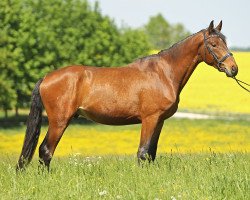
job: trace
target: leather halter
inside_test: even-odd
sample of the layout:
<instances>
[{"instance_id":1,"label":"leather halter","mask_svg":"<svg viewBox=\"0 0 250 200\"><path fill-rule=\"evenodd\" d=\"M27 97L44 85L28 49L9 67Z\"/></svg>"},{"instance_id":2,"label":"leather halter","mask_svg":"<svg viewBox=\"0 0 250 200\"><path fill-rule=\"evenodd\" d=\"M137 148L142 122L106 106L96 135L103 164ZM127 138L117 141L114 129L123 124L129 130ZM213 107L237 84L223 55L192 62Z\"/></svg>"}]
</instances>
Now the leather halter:
<instances>
[{"instance_id":1,"label":"leather halter","mask_svg":"<svg viewBox=\"0 0 250 200\"><path fill-rule=\"evenodd\" d=\"M224 71L222 67L221 66L222 63L229 57L233 56L234 55L230 52L226 52L228 53L220 59L218 57L211 49L208 45L207 40L208 39L214 36L206 37L205 35L205 31L201 31L203 32L204 40L204 44L205 48L207 48L203 50L205 50L204 53L205 57L204 58L205 63L206 61L206 50L207 49L209 53L213 56L213 59L218 63L216 64L219 71Z\"/></svg>"}]
</instances>

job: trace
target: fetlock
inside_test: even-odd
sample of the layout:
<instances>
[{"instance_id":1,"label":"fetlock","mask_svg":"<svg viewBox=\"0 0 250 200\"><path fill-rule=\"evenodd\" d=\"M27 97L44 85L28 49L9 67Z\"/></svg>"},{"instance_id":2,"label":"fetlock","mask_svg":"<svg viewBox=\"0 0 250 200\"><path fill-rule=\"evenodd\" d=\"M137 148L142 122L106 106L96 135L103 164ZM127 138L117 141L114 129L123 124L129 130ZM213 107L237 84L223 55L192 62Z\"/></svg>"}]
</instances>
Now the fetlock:
<instances>
[{"instance_id":1,"label":"fetlock","mask_svg":"<svg viewBox=\"0 0 250 200\"><path fill-rule=\"evenodd\" d=\"M39 160L40 164L44 165L48 167L49 167L50 162L52 158L52 155L49 150L47 146L43 144L42 144L39 149L39 158L40 158Z\"/></svg>"}]
</instances>

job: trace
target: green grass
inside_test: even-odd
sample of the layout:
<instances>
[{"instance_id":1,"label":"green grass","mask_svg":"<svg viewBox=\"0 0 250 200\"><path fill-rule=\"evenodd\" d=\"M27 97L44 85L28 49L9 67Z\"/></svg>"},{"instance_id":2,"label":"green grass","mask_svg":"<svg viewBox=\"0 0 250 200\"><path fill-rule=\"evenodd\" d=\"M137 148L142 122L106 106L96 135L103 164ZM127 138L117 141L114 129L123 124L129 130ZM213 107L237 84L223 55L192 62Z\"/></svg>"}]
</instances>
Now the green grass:
<instances>
[{"instance_id":1,"label":"green grass","mask_svg":"<svg viewBox=\"0 0 250 200\"><path fill-rule=\"evenodd\" d=\"M51 164L51 172L38 170L38 157L37 152L26 172L16 174L15 167L22 145L25 129L23 125L12 128L0 128L0 199L103 199L167 199L171 200L188 199L250 199L250 181L250 148L249 139L250 125L248 120L239 119L229 120L223 119L207 120L171 119L166 121L161 134L158 151L160 152L155 163L148 164L147 162L142 166L138 166L135 156L139 142L140 132L140 126L110 126L87 124L83 125L71 124L59 144ZM42 126L42 140L47 127ZM121 154L119 155L102 155L104 154ZM211 147L211 152L207 151Z\"/></svg>"},{"instance_id":2,"label":"green grass","mask_svg":"<svg viewBox=\"0 0 250 200\"><path fill-rule=\"evenodd\" d=\"M77 155L66 158L58 158L53 161L50 173L38 171L38 166L36 161L23 173L16 174L14 169L15 159L6 156L1 158L0 167L1 172L0 177L0 195L1 199L250 199L249 187L250 169L250 156L246 153L236 153L218 154L212 152L205 154L162 154L158 156L157 161L153 164L146 163L142 166L138 166L135 157L130 156L81 157Z\"/></svg>"},{"instance_id":3,"label":"green grass","mask_svg":"<svg viewBox=\"0 0 250 200\"><path fill-rule=\"evenodd\" d=\"M15 167L22 143L25 127L0 129L0 136L2 135L0 146L9 142L9 149L0 148L0 199L147 199L167 199L171 200L188 199L250 199L249 187L250 169L249 136L249 121L239 120L202 120L172 119L167 120L162 132L159 144L159 152L171 152L158 154L156 162L150 164L146 163L142 166L138 166L135 155L139 141L139 125L117 127L97 125L71 125L60 142L56 154L51 163L51 173L43 172L38 170L38 156L37 154L25 172L16 174ZM214 152L214 148L209 152L201 151L213 146L217 149L221 148L224 153ZM103 155L111 152L115 153L120 152L133 155ZM195 153L189 153L188 148L195 149ZM80 151L81 155L73 154ZM47 127L42 127L44 133ZM58 156L64 151L64 156ZM167 149L173 149L173 153ZM17 151L12 151L16 147ZM88 157L84 155L93 155Z\"/></svg>"}]
</instances>

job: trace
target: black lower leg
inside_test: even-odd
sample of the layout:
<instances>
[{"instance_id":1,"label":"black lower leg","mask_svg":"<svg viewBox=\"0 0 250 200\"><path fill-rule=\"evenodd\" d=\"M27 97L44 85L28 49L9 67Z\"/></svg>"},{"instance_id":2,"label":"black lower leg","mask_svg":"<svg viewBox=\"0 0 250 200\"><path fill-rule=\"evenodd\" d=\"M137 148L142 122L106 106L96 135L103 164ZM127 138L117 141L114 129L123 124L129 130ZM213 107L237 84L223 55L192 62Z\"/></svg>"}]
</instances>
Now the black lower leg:
<instances>
[{"instance_id":1,"label":"black lower leg","mask_svg":"<svg viewBox=\"0 0 250 200\"><path fill-rule=\"evenodd\" d=\"M151 139L150 142L148 150L148 154L151 161L154 161L156 157L156 155L158 143L159 138L160 134L163 124L163 122L160 122L157 126Z\"/></svg>"},{"instance_id":2,"label":"black lower leg","mask_svg":"<svg viewBox=\"0 0 250 200\"><path fill-rule=\"evenodd\" d=\"M154 145L150 145L148 152L148 157L149 155L150 160L154 161L156 156L157 146L158 145L152 144Z\"/></svg>"},{"instance_id":3,"label":"black lower leg","mask_svg":"<svg viewBox=\"0 0 250 200\"><path fill-rule=\"evenodd\" d=\"M156 156L157 149L158 143L159 135L156 135L156 137L154 137L150 140L149 144L145 145L141 147L139 147L137 154L137 155L139 162L141 161L148 160L150 162L155 160Z\"/></svg>"},{"instance_id":4,"label":"black lower leg","mask_svg":"<svg viewBox=\"0 0 250 200\"><path fill-rule=\"evenodd\" d=\"M49 150L49 149L46 144L46 137L45 140L44 140L39 148L39 163L43 166L47 167L48 171L49 169L50 162L52 158L52 155L50 151Z\"/></svg>"},{"instance_id":5,"label":"black lower leg","mask_svg":"<svg viewBox=\"0 0 250 200\"><path fill-rule=\"evenodd\" d=\"M140 164L144 161L146 160L150 162L155 160L156 155L157 145L155 146L156 145L152 146L147 146L149 145L142 147L139 148L137 153L138 163Z\"/></svg>"}]
</instances>

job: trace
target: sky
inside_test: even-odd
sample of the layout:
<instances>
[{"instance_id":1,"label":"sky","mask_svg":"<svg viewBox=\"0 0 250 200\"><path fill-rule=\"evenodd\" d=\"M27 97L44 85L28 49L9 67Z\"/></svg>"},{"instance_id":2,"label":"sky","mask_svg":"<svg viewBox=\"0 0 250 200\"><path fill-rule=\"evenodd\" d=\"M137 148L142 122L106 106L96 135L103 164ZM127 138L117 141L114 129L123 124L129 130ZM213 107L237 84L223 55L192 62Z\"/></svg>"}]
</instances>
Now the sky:
<instances>
[{"instance_id":1,"label":"sky","mask_svg":"<svg viewBox=\"0 0 250 200\"><path fill-rule=\"evenodd\" d=\"M193 33L200 31L202 29L207 28L211 20L214 20L216 26L222 19L223 23L222 32L226 35L228 44L228 46L246 47L250 47L250 0L209 0L205 1L201 0L149 0L98 0L101 11L104 15L107 15L113 19L119 27L124 24L134 28L144 26L148 21L150 16L153 16L159 13L163 15L168 22L173 23L182 23L186 28L188 30ZM92 3L97 0L88 0Z\"/></svg>"}]
</instances>

